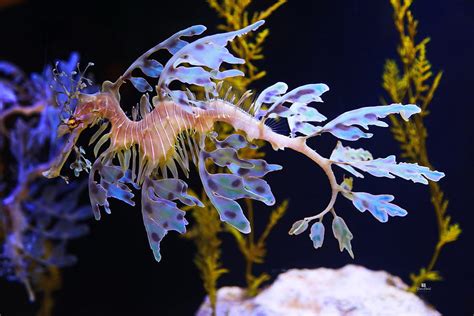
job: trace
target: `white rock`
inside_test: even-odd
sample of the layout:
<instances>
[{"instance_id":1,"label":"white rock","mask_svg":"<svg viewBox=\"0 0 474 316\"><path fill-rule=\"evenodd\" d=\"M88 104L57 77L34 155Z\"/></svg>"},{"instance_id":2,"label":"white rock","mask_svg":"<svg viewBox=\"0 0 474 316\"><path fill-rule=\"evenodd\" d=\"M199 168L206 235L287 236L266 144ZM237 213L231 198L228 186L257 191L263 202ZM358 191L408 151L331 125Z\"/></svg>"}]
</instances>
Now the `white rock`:
<instances>
[{"instance_id":1,"label":"white rock","mask_svg":"<svg viewBox=\"0 0 474 316\"><path fill-rule=\"evenodd\" d=\"M254 316L311 316L316 315L329 316L344 315L348 316L371 315L417 316L421 315L438 316L442 314L427 305L417 296L406 291L407 286L400 278L391 275L384 271L372 271L360 266L348 265L340 269L329 269L325 268L313 269L293 269L279 275L275 282L253 298L246 298L243 289L236 287L224 287L218 290L217 316L239 316L243 315ZM195 316L212 316L207 297Z\"/></svg>"}]
</instances>

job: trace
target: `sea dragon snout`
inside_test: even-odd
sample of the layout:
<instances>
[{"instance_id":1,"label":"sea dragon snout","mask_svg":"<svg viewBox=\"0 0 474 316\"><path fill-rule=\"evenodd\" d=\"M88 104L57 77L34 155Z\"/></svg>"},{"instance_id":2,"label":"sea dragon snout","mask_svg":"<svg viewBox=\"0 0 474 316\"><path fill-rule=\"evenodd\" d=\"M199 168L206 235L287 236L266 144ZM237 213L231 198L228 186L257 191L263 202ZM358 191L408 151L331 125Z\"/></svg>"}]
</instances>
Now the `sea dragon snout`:
<instances>
[{"instance_id":1,"label":"sea dragon snout","mask_svg":"<svg viewBox=\"0 0 474 316\"><path fill-rule=\"evenodd\" d=\"M92 94L80 93L77 98L77 103L73 113L69 117L62 120L57 129L57 137L67 137L61 150L51 164L49 169L42 174L48 178L54 178L60 176L60 171L70 155L76 147L76 144L81 134L86 128L99 122L101 113L103 113L102 107L104 102L98 102L98 96L103 94ZM96 108L101 108L101 111L93 110Z\"/></svg>"}]
</instances>

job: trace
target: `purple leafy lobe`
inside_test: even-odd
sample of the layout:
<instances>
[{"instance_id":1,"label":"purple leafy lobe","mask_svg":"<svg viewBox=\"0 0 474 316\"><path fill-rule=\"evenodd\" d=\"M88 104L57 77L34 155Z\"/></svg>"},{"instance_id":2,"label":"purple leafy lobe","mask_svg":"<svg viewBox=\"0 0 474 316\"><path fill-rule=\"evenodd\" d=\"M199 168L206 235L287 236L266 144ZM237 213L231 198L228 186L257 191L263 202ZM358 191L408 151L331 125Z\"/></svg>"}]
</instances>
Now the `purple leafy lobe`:
<instances>
[{"instance_id":1,"label":"purple leafy lobe","mask_svg":"<svg viewBox=\"0 0 474 316\"><path fill-rule=\"evenodd\" d=\"M221 148L229 148L227 147L233 148L237 150L248 146L252 148L254 148L254 146L248 143L244 136L239 134L233 134L229 136L224 140L222 141L217 140L217 138L213 137L212 139L216 146L216 147Z\"/></svg>"},{"instance_id":2,"label":"purple leafy lobe","mask_svg":"<svg viewBox=\"0 0 474 316\"><path fill-rule=\"evenodd\" d=\"M157 61L153 59L145 59L139 66L141 70L142 70L144 74L150 77L157 78L159 77L162 71L163 67L163 65Z\"/></svg>"},{"instance_id":3,"label":"purple leafy lobe","mask_svg":"<svg viewBox=\"0 0 474 316\"><path fill-rule=\"evenodd\" d=\"M428 184L428 180L437 181L444 177L444 173L430 170L428 167L420 166L416 163L397 163L395 156L392 155L385 158L381 158L373 159L371 154L369 152L362 149L354 149L349 147L345 147L339 142L329 158L337 164L337 165L358 177L362 177L364 176L353 168L356 168L369 173L374 176L379 177L395 178L395 176L418 183Z\"/></svg>"},{"instance_id":4,"label":"purple leafy lobe","mask_svg":"<svg viewBox=\"0 0 474 316\"><path fill-rule=\"evenodd\" d=\"M341 217L335 216L332 223L332 227L333 233L335 237L338 241L339 242L339 246L341 253L345 248L353 259L354 255L352 250L351 241L353 238L353 236L346 224L344 220Z\"/></svg>"},{"instance_id":5,"label":"purple leafy lobe","mask_svg":"<svg viewBox=\"0 0 474 316\"><path fill-rule=\"evenodd\" d=\"M407 213L407 211L400 207L389 202L394 201L394 196L385 194L379 195L373 195L368 193L362 192L353 192L344 194L345 197L351 200L353 204L359 211L364 212L367 210L378 220L381 222L388 222L388 216L399 216L404 217Z\"/></svg>"},{"instance_id":6,"label":"purple leafy lobe","mask_svg":"<svg viewBox=\"0 0 474 316\"><path fill-rule=\"evenodd\" d=\"M325 230L324 226L322 222L315 222L311 227L310 234L310 238L313 242L313 245L315 249L322 247L324 240L324 236Z\"/></svg>"},{"instance_id":7,"label":"purple leafy lobe","mask_svg":"<svg viewBox=\"0 0 474 316\"><path fill-rule=\"evenodd\" d=\"M239 158L237 152L234 148L229 147L227 148L219 148L207 154L208 157L211 158L216 165L223 167L231 165L249 169L253 167L254 165L246 160Z\"/></svg>"},{"instance_id":8,"label":"purple leafy lobe","mask_svg":"<svg viewBox=\"0 0 474 316\"><path fill-rule=\"evenodd\" d=\"M189 42L182 40L181 37L188 37L202 34L206 29L206 27L202 25L195 25L176 33L167 39L150 49L136 60L119 79L115 84L120 85L128 79L138 91L142 93L153 90L147 80L141 77L132 77L131 75L134 70L138 68L147 76L153 78L157 78L161 76L163 70L163 66L161 63L154 59L149 58L152 54L160 50L164 49L168 50L171 54L175 54L184 47L189 44Z\"/></svg>"},{"instance_id":9,"label":"purple leafy lobe","mask_svg":"<svg viewBox=\"0 0 474 316\"><path fill-rule=\"evenodd\" d=\"M142 188L142 212L144 223L150 246L157 261L161 261L160 246L161 241L168 232L172 230L182 234L186 232L187 220L184 218L185 212L179 209L173 200L178 200L187 205L192 206L196 205L203 206L203 204L196 198L187 193L187 184L183 181L179 179L169 179L153 180L146 178Z\"/></svg>"},{"instance_id":10,"label":"purple leafy lobe","mask_svg":"<svg viewBox=\"0 0 474 316\"><path fill-rule=\"evenodd\" d=\"M265 89L260 93L255 102L255 113L259 113L260 110L262 105L265 104L272 104L276 102L281 96L281 95L285 94L288 88L287 84L283 82L277 82L277 83Z\"/></svg>"},{"instance_id":11,"label":"purple leafy lobe","mask_svg":"<svg viewBox=\"0 0 474 316\"><path fill-rule=\"evenodd\" d=\"M246 160L239 158L235 147L240 147L242 141L233 144L231 140L240 139L239 137L229 137L223 141L217 141L216 145L217 149L211 153L201 150L199 160L199 174L205 191L211 202L216 208L219 213L221 220L226 222L233 226L241 232L246 233L250 232L250 224L244 215L240 206L235 200L246 198L254 199L262 202L268 205L274 205L275 199L267 182L260 177L271 171L280 169L282 167L275 165L270 165L262 160ZM207 171L205 164L207 158L211 158L218 166L226 166L233 174L220 173L212 174Z\"/></svg>"},{"instance_id":12,"label":"purple leafy lobe","mask_svg":"<svg viewBox=\"0 0 474 316\"><path fill-rule=\"evenodd\" d=\"M262 177L269 172L281 170L282 166L275 164L268 164L265 160L261 159L247 159L246 161L251 164L252 164L252 168L247 168L239 166L235 164L231 164L227 166L230 171L235 174L244 174L249 177Z\"/></svg>"},{"instance_id":13,"label":"purple leafy lobe","mask_svg":"<svg viewBox=\"0 0 474 316\"><path fill-rule=\"evenodd\" d=\"M220 71L222 63L235 64L243 64L245 61L232 55L225 46L237 36L241 36L253 30L255 30L265 22L259 21L240 30L208 36L202 38L191 43L181 42L179 50L175 51L164 67L160 76L158 87L162 88L173 98L175 94L170 93L169 85L174 81L178 81L203 87L217 97L216 85L211 79L221 80L229 77L240 76L244 75L241 71L234 69ZM191 107L183 107L187 112L191 111Z\"/></svg>"},{"instance_id":14,"label":"purple leafy lobe","mask_svg":"<svg viewBox=\"0 0 474 316\"><path fill-rule=\"evenodd\" d=\"M144 93L148 91L152 91L153 90L151 86L144 78L138 77L132 77L131 76L130 81L138 91Z\"/></svg>"},{"instance_id":15,"label":"purple leafy lobe","mask_svg":"<svg viewBox=\"0 0 474 316\"><path fill-rule=\"evenodd\" d=\"M422 110L415 105L411 104L406 105L398 104L392 104L390 105L365 107L343 113L318 130L318 133L328 132L341 139L353 141L363 138L368 138L372 137L372 133L366 133L356 126L357 125L367 129L371 125L375 125L381 127L387 127L388 123L378 120L392 114L400 114L404 120L408 120L411 115L418 113Z\"/></svg>"},{"instance_id":16,"label":"purple leafy lobe","mask_svg":"<svg viewBox=\"0 0 474 316\"><path fill-rule=\"evenodd\" d=\"M97 220L99 220L101 216L99 207L103 206L105 211L109 214L111 213L108 200L109 197L116 198L134 207L135 203L132 199L134 196L127 184L133 184L128 172L124 173L121 167L110 165L104 165L97 160L91 170L89 177L89 194L94 215ZM99 173L100 179L99 184L94 180L95 172Z\"/></svg>"},{"instance_id":17,"label":"purple leafy lobe","mask_svg":"<svg viewBox=\"0 0 474 316\"><path fill-rule=\"evenodd\" d=\"M292 137L298 132L308 136L314 134L318 131L318 128L306 122L321 122L327 119L314 108L312 108L306 105L312 102L322 102L321 95L325 92L329 90L328 86L324 84L311 84L300 86L281 96L278 96L285 92L287 88L286 84L280 82L264 90L261 95L257 98L256 106L259 110L261 103L273 103L267 110L261 110L257 112L256 117L282 117L287 118ZM287 102L292 104L289 108L282 105Z\"/></svg>"}]
</instances>

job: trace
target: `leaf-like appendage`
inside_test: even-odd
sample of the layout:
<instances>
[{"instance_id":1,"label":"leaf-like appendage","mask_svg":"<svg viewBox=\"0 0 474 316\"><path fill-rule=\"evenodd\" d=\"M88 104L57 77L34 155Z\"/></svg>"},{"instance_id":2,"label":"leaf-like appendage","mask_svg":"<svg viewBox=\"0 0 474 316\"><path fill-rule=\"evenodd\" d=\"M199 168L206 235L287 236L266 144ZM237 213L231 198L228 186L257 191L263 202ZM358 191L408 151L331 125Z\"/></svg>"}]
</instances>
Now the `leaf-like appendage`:
<instances>
[{"instance_id":1,"label":"leaf-like appendage","mask_svg":"<svg viewBox=\"0 0 474 316\"><path fill-rule=\"evenodd\" d=\"M103 206L106 213L110 214L110 208L107 199L110 197L118 199L134 207L135 203L132 199L134 196L127 184L134 184L130 177L130 172L124 173L120 166L104 165L98 160L94 164L89 176L89 194L92 207L96 220L99 220L101 216L99 207ZM98 172L100 179L98 184L94 179L95 173Z\"/></svg>"},{"instance_id":2,"label":"leaf-like appendage","mask_svg":"<svg viewBox=\"0 0 474 316\"><path fill-rule=\"evenodd\" d=\"M152 87L144 78L138 77L132 77L133 70L140 68L145 75L154 78L162 77L163 66L160 62L149 58L152 54L160 50L164 49L168 50L171 54L174 54L190 43L189 42L182 40L181 37L188 37L202 34L206 29L206 27L202 25L195 25L180 31L174 34L167 39L150 49L138 58L115 83L115 87L120 87L121 84L127 80L131 82L137 90L143 93L147 91L152 91Z\"/></svg>"},{"instance_id":3,"label":"leaf-like appendage","mask_svg":"<svg viewBox=\"0 0 474 316\"><path fill-rule=\"evenodd\" d=\"M282 166L275 164L268 164L265 160L261 159L246 159L247 162L254 166L250 168L241 167L235 164L231 164L227 166L230 171L235 174L244 175L248 177L262 177L269 172L281 170Z\"/></svg>"},{"instance_id":4,"label":"leaf-like appendage","mask_svg":"<svg viewBox=\"0 0 474 316\"><path fill-rule=\"evenodd\" d=\"M144 78L138 77L132 77L131 76L130 81L138 91L144 93L148 91L153 91L152 87L151 86Z\"/></svg>"},{"instance_id":5,"label":"leaf-like appendage","mask_svg":"<svg viewBox=\"0 0 474 316\"><path fill-rule=\"evenodd\" d=\"M351 245L351 241L353 238L353 236L343 219L341 217L335 216L332 223L332 227L333 233L335 237L338 241L339 242L339 246L341 253L345 248L353 259L355 257L354 256Z\"/></svg>"},{"instance_id":6,"label":"leaf-like appendage","mask_svg":"<svg viewBox=\"0 0 474 316\"><path fill-rule=\"evenodd\" d=\"M418 106L411 104L406 105L398 104L392 104L390 105L365 107L343 113L319 129L318 133L328 132L341 139L353 141L363 138L370 138L373 134L364 132L359 128L354 125L358 125L366 129L371 125L382 127L386 127L389 125L378 118L384 118L391 114L400 114L404 120L408 120L410 116L420 112L421 110Z\"/></svg>"},{"instance_id":7,"label":"leaf-like appendage","mask_svg":"<svg viewBox=\"0 0 474 316\"><path fill-rule=\"evenodd\" d=\"M103 206L106 212L106 213L110 213L110 209L109 204L107 200L107 194L105 189L99 184L95 181L90 181L89 184L89 195L91 204L95 219L100 221L101 215L100 210L100 206Z\"/></svg>"},{"instance_id":8,"label":"leaf-like appendage","mask_svg":"<svg viewBox=\"0 0 474 316\"><path fill-rule=\"evenodd\" d=\"M313 245L315 249L322 247L324 240L325 229L323 223L321 222L315 222L311 227L310 234L310 238L313 242Z\"/></svg>"},{"instance_id":9,"label":"leaf-like appendage","mask_svg":"<svg viewBox=\"0 0 474 316\"><path fill-rule=\"evenodd\" d=\"M276 202L267 183L267 182L261 179L253 177L244 177L232 174L208 174L203 177L208 181L205 181L204 186L208 188L213 195L217 195L234 200L244 198L249 198L261 201L268 205L272 205Z\"/></svg>"},{"instance_id":10,"label":"leaf-like appendage","mask_svg":"<svg viewBox=\"0 0 474 316\"><path fill-rule=\"evenodd\" d=\"M211 136L213 141L218 148L226 148L230 147L235 149L237 150L248 146L249 147L254 148L254 146L248 143L244 136L239 134L232 134L226 138L226 139L222 141L216 140L218 139L212 136Z\"/></svg>"},{"instance_id":11,"label":"leaf-like appendage","mask_svg":"<svg viewBox=\"0 0 474 316\"><path fill-rule=\"evenodd\" d=\"M378 220L381 222L387 222L389 214L391 217L398 216L404 217L407 213L407 211L400 207L389 202L394 201L394 196L385 194L379 195L373 195L368 193L362 192L346 192L345 197L351 200L353 204L360 212L364 212L367 210Z\"/></svg>"},{"instance_id":12,"label":"leaf-like appendage","mask_svg":"<svg viewBox=\"0 0 474 316\"><path fill-rule=\"evenodd\" d=\"M216 165L223 167L231 165L240 167L241 168L245 168L249 169L253 167L253 164L243 159L239 159L237 152L234 148L229 147L227 148L219 148L209 153L205 153L205 156L212 159Z\"/></svg>"},{"instance_id":13,"label":"leaf-like appendage","mask_svg":"<svg viewBox=\"0 0 474 316\"><path fill-rule=\"evenodd\" d=\"M292 103L297 103L301 105L305 105L312 102L323 102L320 96L325 92L329 90L328 86L324 84L308 84L296 88L285 94L276 100L265 113L265 115L269 115L273 113L278 114L286 112L291 110L282 105L287 102Z\"/></svg>"},{"instance_id":14,"label":"leaf-like appendage","mask_svg":"<svg viewBox=\"0 0 474 316\"><path fill-rule=\"evenodd\" d=\"M293 103L289 109L284 112L277 114L281 117L286 117L288 118L293 117L296 121L307 122L321 122L326 120L327 118L316 110L317 109L309 107L302 103Z\"/></svg>"},{"instance_id":15,"label":"leaf-like appendage","mask_svg":"<svg viewBox=\"0 0 474 316\"><path fill-rule=\"evenodd\" d=\"M300 133L307 136L315 134L318 130L317 127L309 123L305 122L304 117L300 115L296 114L297 115L290 115L287 120L288 120L288 124L291 132L291 137L295 137L296 133Z\"/></svg>"},{"instance_id":16,"label":"leaf-like appendage","mask_svg":"<svg viewBox=\"0 0 474 316\"><path fill-rule=\"evenodd\" d=\"M283 82L277 82L277 83L265 89L260 93L255 102L254 109L256 116L263 116L264 112L259 112L261 108L262 104L272 104L276 102L281 96L281 95L285 94L288 88L287 84Z\"/></svg>"},{"instance_id":17,"label":"leaf-like appendage","mask_svg":"<svg viewBox=\"0 0 474 316\"><path fill-rule=\"evenodd\" d=\"M444 173L430 170L428 167L420 166L416 163L397 163L395 156L392 155L385 158L381 158L373 159L371 154L369 152L362 149L354 149L349 147L345 147L339 142L329 158L337 164L337 165L358 177L363 177L363 175L356 171L353 167L369 173L374 176L392 178L395 176L418 183L428 184L428 180L437 181L444 177Z\"/></svg>"},{"instance_id":18,"label":"leaf-like appendage","mask_svg":"<svg viewBox=\"0 0 474 316\"><path fill-rule=\"evenodd\" d=\"M153 59L145 59L139 66L139 67L143 72L146 75L150 77L157 78L159 77L162 71L163 67L163 65L157 61Z\"/></svg>"},{"instance_id":19,"label":"leaf-like appendage","mask_svg":"<svg viewBox=\"0 0 474 316\"><path fill-rule=\"evenodd\" d=\"M184 47L190 43L181 39L181 37L189 37L199 35L203 33L206 29L206 27L202 25L195 25L183 30L176 33L169 38L163 42L158 45L165 48L172 54L176 53Z\"/></svg>"},{"instance_id":20,"label":"leaf-like appendage","mask_svg":"<svg viewBox=\"0 0 474 316\"><path fill-rule=\"evenodd\" d=\"M178 80L183 83L197 85L202 86L208 90L208 91L212 90L215 85L212 81L213 77L208 71L201 67L179 67L173 70L173 79Z\"/></svg>"},{"instance_id":21,"label":"leaf-like appendage","mask_svg":"<svg viewBox=\"0 0 474 316\"><path fill-rule=\"evenodd\" d=\"M308 226L308 221L303 219L304 220L299 220L294 223L293 224L288 233L290 235L298 235L302 233L307 230Z\"/></svg>"},{"instance_id":22,"label":"leaf-like appendage","mask_svg":"<svg viewBox=\"0 0 474 316\"><path fill-rule=\"evenodd\" d=\"M262 202L269 206L275 204L275 199L267 182L259 178L269 172L279 169L277 165L270 165L262 160L246 160L239 158L235 147L240 147L243 143L240 137L231 135L225 141L219 141L215 140L217 149L211 153L201 150L198 164L200 177L205 191L211 202L216 208L219 213L221 220L226 222L233 226L241 232L246 233L250 233L250 224L244 215L240 206L235 200L246 198L254 199ZM218 166L226 166L234 174L217 173L219 174L210 174L205 167L205 162L207 158L212 159ZM240 139L237 143L233 141Z\"/></svg>"},{"instance_id":23,"label":"leaf-like appendage","mask_svg":"<svg viewBox=\"0 0 474 316\"><path fill-rule=\"evenodd\" d=\"M280 82L264 90L257 100L255 108L259 109L262 103L273 103L268 110L261 110L256 113L256 117L282 117L287 118L292 137L298 132L308 136L316 133L318 128L306 122L321 122L327 119L314 108L308 107L307 104L313 102L322 102L321 95L325 92L329 90L328 86L324 84L310 84L298 87L279 97L276 96L285 92L287 88L286 84ZM282 105L286 102L293 103L289 108Z\"/></svg>"},{"instance_id":24,"label":"leaf-like appendage","mask_svg":"<svg viewBox=\"0 0 474 316\"><path fill-rule=\"evenodd\" d=\"M175 102L181 106L186 112L191 113L192 113L192 108L190 104L191 104L187 94L183 91L179 90L175 90L173 91L168 91L169 95L173 100Z\"/></svg>"},{"instance_id":25,"label":"leaf-like appendage","mask_svg":"<svg viewBox=\"0 0 474 316\"><path fill-rule=\"evenodd\" d=\"M169 231L173 230L182 234L186 232L187 220L184 218L185 212L179 209L176 203L171 201L178 199L184 204L191 206L197 205L202 206L204 205L196 198L187 194L187 184L183 181L179 179L171 179L153 180L146 178L142 188L142 213L147 234L150 246L157 261L161 261L160 246L160 242Z\"/></svg>"},{"instance_id":26,"label":"leaf-like appendage","mask_svg":"<svg viewBox=\"0 0 474 316\"><path fill-rule=\"evenodd\" d=\"M216 85L211 79L221 80L229 77L245 75L241 71L234 69L222 71L220 69L223 62L231 64L243 64L245 61L232 55L225 46L237 36L241 36L251 31L255 30L265 22L259 21L240 30L207 36L181 47L168 61L164 67L159 79L158 86L168 92L171 91L168 87L170 83L176 80L184 83L197 85L203 87L214 95L217 96Z\"/></svg>"},{"instance_id":27,"label":"leaf-like appendage","mask_svg":"<svg viewBox=\"0 0 474 316\"><path fill-rule=\"evenodd\" d=\"M187 193L188 186L183 180L170 178L171 179L153 180L148 180L148 186L152 186L156 195L160 198L172 201L174 200L178 200L182 203L189 206L196 206L203 207L202 202L198 199L192 196Z\"/></svg>"}]
</instances>

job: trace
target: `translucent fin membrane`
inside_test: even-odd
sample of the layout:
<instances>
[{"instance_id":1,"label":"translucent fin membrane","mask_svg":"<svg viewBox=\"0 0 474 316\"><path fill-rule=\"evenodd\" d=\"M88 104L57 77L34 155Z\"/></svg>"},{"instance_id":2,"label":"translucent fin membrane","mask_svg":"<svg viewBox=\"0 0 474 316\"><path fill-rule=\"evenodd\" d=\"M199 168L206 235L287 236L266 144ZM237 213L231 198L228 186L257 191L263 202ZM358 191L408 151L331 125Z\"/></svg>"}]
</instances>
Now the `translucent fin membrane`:
<instances>
[{"instance_id":1,"label":"translucent fin membrane","mask_svg":"<svg viewBox=\"0 0 474 316\"><path fill-rule=\"evenodd\" d=\"M245 140L241 135L231 135L226 140L216 143L218 148L212 152L208 152L203 149L200 153L199 166L199 174L205 190L211 202L216 208L219 213L221 220L228 223L243 233L250 233L250 224L236 200L244 198L248 198L260 201L268 205L274 205L275 199L267 182L260 178L268 172L281 169L279 165L270 165L262 160L247 160L239 158L236 148L242 148ZM212 174L208 172L205 165L208 158L216 164L220 166L226 166L233 174L228 174L224 173Z\"/></svg>"},{"instance_id":2,"label":"translucent fin membrane","mask_svg":"<svg viewBox=\"0 0 474 316\"><path fill-rule=\"evenodd\" d=\"M201 207L204 205L198 199L187 194L187 186L184 181L177 179L172 179L152 180L146 177L142 189L142 214L150 246L157 261L161 261L160 246L161 241L168 232L173 230L182 234L186 232L186 226L188 223L184 217L185 212L178 208L174 200L178 200L182 203L189 206L193 206L197 205Z\"/></svg>"},{"instance_id":3,"label":"translucent fin membrane","mask_svg":"<svg viewBox=\"0 0 474 316\"><path fill-rule=\"evenodd\" d=\"M411 115L418 113L422 110L415 105L410 104L406 105L398 104L393 104L385 106L378 106L366 107L346 112L329 122L323 127L318 129L318 133L328 132L340 139L354 141L363 138L371 138L373 134L364 132L359 128L356 125L362 126L363 128L368 129L369 125L373 125L381 127L388 127L387 123L379 120L379 118L384 118L391 114L400 114L404 120L408 120Z\"/></svg>"},{"instance_id":4,"label":"translucent fin membrane","mask_svg":"<svg viewBox=\"0 0 474 316\"><path fill-rule=\"evenodd\" d=\"M173 55L164 67L163 72L158 83L158 87L166 87L174 80L197 85L207 88L211 93L215 93L216 86L211 80L211 78L221 80L233 76L243 75L243 73L234 69L223 71L218 70L223 62L231 64L243 64L245 61L232 55L225 47L229 41L233 40L236 36L240 36L256 29L264 23L264 21L259 21L240 30L208 36L195 41L185 46ZM191 67L179 66L185 63L196 67ZM201 66L208 67L210 71L203 68Z\"/></svg>"},{"instance_id":5,"label":"translucent fin membrane","mask_svg":"<svg viewBox=\"0 0 474 316\"><path fill-rule=\"evenodd\" d=\"M223 63L232 64L244 64L244 60L233 56L225 46L237 36L241 36L260 27L265 21L259 21L240 30L207 36L190 43L181 38L203 34L206 28L201 25L193 26L177 33L154 47L138 58L116 82L107 86L118 95L118 90L125 81L129 80L139 92L144 93L153 91L152 85L144 77L132 77L133 69L140 69L144 75L153 78L159 78L156 88L159 98L166 96L173 100L188 112L192 114L193 93L189 94L188 91L172 90L168 87L174 81L179 81L183 83L203 87L207 93L217 96L216 84L212 80L222 80L229 77L245 75L240 71L235 69L220 70ZM168 50L172 55L165 65L149 57L154 53L163 49ZM142 116L148 111L142 98L140 112Z\"/></svg>"},{"instance_id":6,"label":"translucent fin membrane","mask_svg":"<svg viewBox=\"0 0 474 316\"><path fill-rule=\"evenodd\" d=\"M118 199L134 207L135 203L132 199L134 196L127 184L133 184L131 177L131 173L128 169L125 173L120 166L104 165L98 160L96 160L90 173L89 180L89 194L94 215L97 220L99 220L101 216L99 207L103 206L106 213L110 214L111 213L108 200L110 197ZM94 179L96 172L101 179L97 183Z\"/></svg>"},{"instance_id":7,"label":"translucent fin membrane","mask_svg":"<svg viewBox=\"0 0 474 316\"><path fill-rule=\"evenodd\" d=\"M428 180L437 181L441 179L444 175L444 173L430 170L428 167L420 166L416 163L397 163L394 154L385 158L381 158L373 159L372 156L369 152L362 149L354 149L349 147L345 147L339 142L331 155L330 159L342 168L356 176L363 178L363 175L355 170L354 168L367 172L374 176L379 177L395 178L395 175L406 180L410 180L416 183L428 184Z\"/></svg>"},{"instance_id":8,"label":"translucent fin membrane","mask_svg":"<svg viewBox=\"0 0 474 316\"><path fill-rule=\"evenodd\" d=\"M292 138L298 132L308 136L317 132L317 127L306 122L321 122L327 119L314 108L308 107L307 104L314 102L322 102L321 95L330 89L324 84L310 84L298 87L285 94L288 86L281 81L264 90L259 96L255 104L256 112L256 117L265 119L268 118L282 117L287 119L290 129ZM260 110L263 103L269 104L268 110ZM289 108L283 105L286 103L293 103Z\"/></svg>"}]
</instances>

